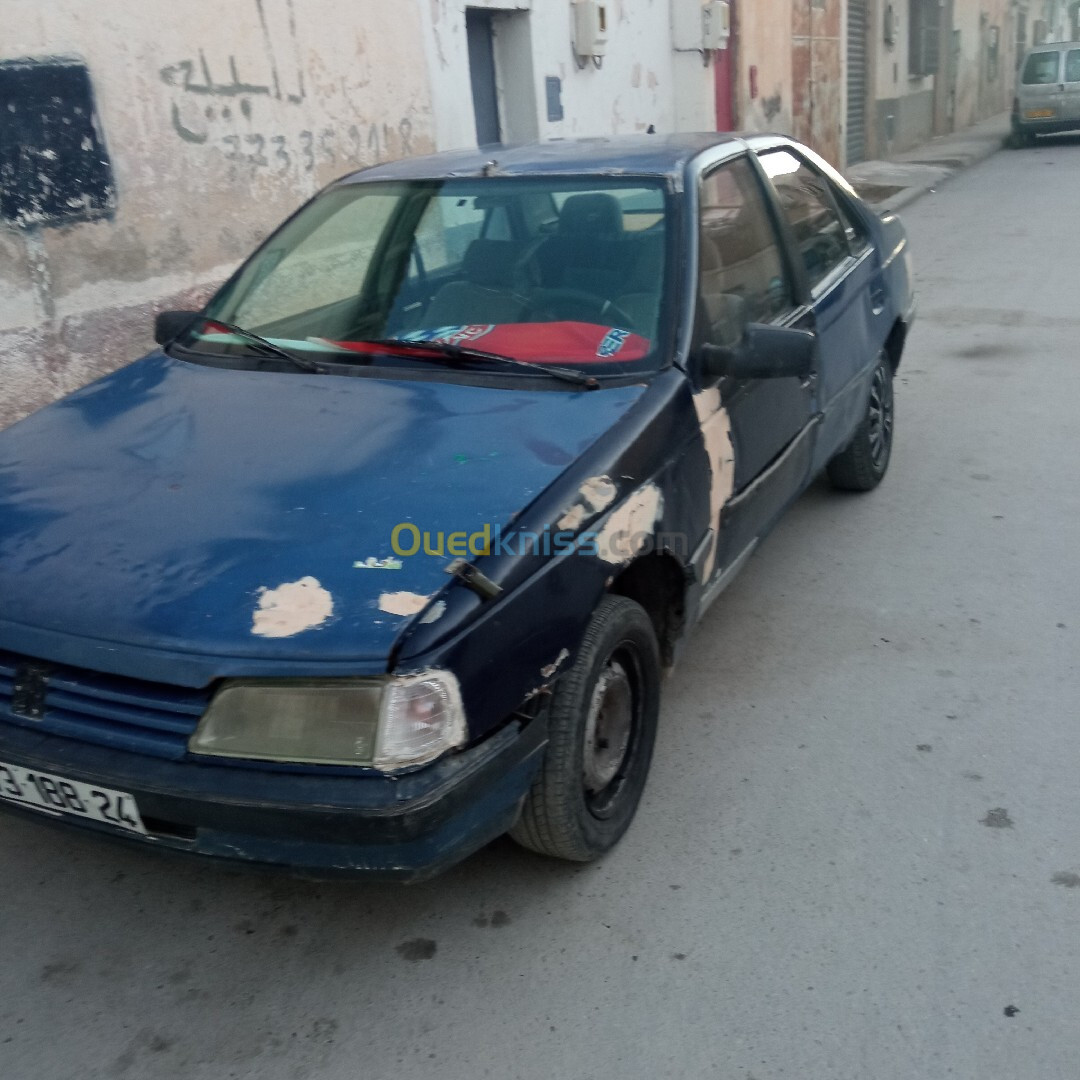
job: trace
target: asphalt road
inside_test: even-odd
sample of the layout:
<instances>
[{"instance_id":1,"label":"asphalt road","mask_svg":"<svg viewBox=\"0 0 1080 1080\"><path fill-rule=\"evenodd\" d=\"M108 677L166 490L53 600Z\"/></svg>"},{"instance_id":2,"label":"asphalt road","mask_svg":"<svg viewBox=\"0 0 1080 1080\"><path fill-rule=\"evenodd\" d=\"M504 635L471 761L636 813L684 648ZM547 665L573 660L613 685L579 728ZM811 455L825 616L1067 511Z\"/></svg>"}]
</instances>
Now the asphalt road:
<instances>
[{"instance_id":1,"label":"asphalt road","mask_svg":"<svg viewBox=\"0 0 1080 1080\"><path fill-rule=\"evenodd\" d=\"M668 688L657 758L641 814L620 848L597 866L578 868L540 861L501 841L443 878L412 888L312 884L191 866L0 818L0 1076L3 1080L400 1078L687 1078L837 1080L1074 1080L1080 1073L1080 729L1078 713L1080 498L1080 220L1076 200L1080 140L999 154L908 209L922 308L898 380L898 435L890 476L873 496L838 496L819 484L800 501L703 623Z\"/></svg>"}]
</instances>

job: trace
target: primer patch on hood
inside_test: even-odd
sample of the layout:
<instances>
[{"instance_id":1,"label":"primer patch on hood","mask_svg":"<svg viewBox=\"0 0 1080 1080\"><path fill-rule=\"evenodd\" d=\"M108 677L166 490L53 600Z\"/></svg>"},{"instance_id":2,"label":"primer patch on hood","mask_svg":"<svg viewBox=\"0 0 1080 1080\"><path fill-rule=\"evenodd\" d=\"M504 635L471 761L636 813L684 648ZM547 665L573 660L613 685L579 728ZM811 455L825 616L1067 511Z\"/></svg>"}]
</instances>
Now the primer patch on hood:
<instances>
[{"instance_id":1,"label":"primer patch on hood","mask_svg":"<svg viewBox=\"0 0 1080 1080\"><path fill-rule=\"evenodd\" d=\"M285 583L273 589L264 588L260 590L258 605L254 613L252 631L254 635L272 638L285 638L322 625L333 613L333 600L331 594L314 577L306 576L295 582Z\"/></svg>"},{"instance_id":2,"label":"primer patch on hood","mask_svg":"<svg viewBox=\"0 0 1080 1080\"><path fill-rule=\"evenodd\" d=\"M390 614L401 616L409 616L419 613L427 604L431 597L406 591L384 593L380 595L378 605L380 610Z\"/></svg>"},{"instance_id":3,"label":"primer patch on hood","mask_svg":"<svg viewBox=\"0 0 1080 1080\"><path fill-rule=\"evenodd\" d=\"M622 504L614 510L597 535L597 547L601 558L606 562L618 565L627 563L648 545L654 534L663 510L663 496L659 487L653 482L649 482L630 495Z\"/></svg>"},{"instance_id":4,"label":"primer patch on hood","mask_svg":"<svg viewBox=\"0 0 1080 1080\"><path fill-rule=\"evenodd\" d=\"M575 502L557 522L560 530L577 530L585 520L605 510L616 498L617 488L610 478L604 475L588 478L581 486Z\"/></svg>"}]
</instances>

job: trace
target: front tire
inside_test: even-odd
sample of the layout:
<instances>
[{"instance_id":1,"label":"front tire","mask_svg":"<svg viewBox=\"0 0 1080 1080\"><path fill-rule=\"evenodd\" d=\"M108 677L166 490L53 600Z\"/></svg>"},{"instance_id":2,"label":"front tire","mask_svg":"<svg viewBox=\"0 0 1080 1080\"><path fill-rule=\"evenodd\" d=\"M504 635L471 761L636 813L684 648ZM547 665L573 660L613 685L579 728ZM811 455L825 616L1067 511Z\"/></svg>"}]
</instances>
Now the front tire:
<instances>
[{"instance_id":1,"label":"front tire","mask_svg":"<svg viewBox=\"0 0 1080 1080\"><path fill-rule=\"evenodd\" d=\"M510 834L520 845L539 853L575 862L590 862L612 848L626 831L636 811L648 774L658 723L661 665L655 633L648 615L636 602L624 597L606 596L594 612L575 662L555 686L548 717L548 744L542 767L525 799L522 812Z\"/></svg>"},{"instance_id":2,"label":"front tire","mask_svg":"<svg viewBox=\"0 0 1080 1080\"><path fill-rule=\"evenodd\" d=\"M827 474L834 487L843 490L864 492L874 489L885 475L891 454L894 420L894 404L891 361L882 350L872 376L867 408L863 420L849 444L827 463Z\"/></svg>"}]
</instances>

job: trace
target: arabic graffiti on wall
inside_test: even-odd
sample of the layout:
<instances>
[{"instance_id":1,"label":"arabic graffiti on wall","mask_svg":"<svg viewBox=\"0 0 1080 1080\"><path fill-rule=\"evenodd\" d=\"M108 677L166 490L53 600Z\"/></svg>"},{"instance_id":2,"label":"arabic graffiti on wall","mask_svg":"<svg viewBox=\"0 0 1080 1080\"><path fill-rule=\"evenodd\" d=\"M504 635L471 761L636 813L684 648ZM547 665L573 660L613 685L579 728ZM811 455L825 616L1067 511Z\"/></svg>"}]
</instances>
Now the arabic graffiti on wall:
<instances>
[{"instance_id":1,"label":"arabic graffiti on wall","mask_svg":"<svg viewBox=\"0 0 1080 1080\"><path fill-rule=\"evenodd\" d=\"M169 110L172 131L182 142L218 151L234 171L239 168L276 173L315 173L322 165L346 167L413 153L413 124L408 114L391 119L364 116L357 100L372 80L362 64L333 79L313 53L305 74L291 0L254 0L254 13L261 31L263 49L244 57L217 55L210 59L205 48L199 48L195 58L179 60L159 68L160 79L171 91Z\"/></svg>"}]
</instances>

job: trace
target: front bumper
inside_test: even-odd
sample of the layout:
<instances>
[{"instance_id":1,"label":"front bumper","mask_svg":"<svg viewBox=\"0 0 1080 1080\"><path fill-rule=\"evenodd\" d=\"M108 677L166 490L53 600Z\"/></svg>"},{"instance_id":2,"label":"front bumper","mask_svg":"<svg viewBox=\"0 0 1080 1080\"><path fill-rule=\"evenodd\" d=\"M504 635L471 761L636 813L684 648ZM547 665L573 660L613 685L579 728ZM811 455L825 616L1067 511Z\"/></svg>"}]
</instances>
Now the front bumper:
<instances>
[{"instance_id":1,"label":"front bumper","mask_svg":"<svg viewBox=\"0 0 1080 1080\"><path fill-rule=\"evenodd\" d=\"M547 738L543 716L524 724L513 721L480 744L414 772L395 776L303 773L200 762L159 760L0 723L0 759L47 773L128 792L133 796L150 835L131 833L69 815L56 818L1 801L0 807L33 819L54 822L148 846L236 862L282 868L298 874L322 877L342 874L410 881L437 874L508 830L538 768Z\"/></svg>"}]
</instances>

